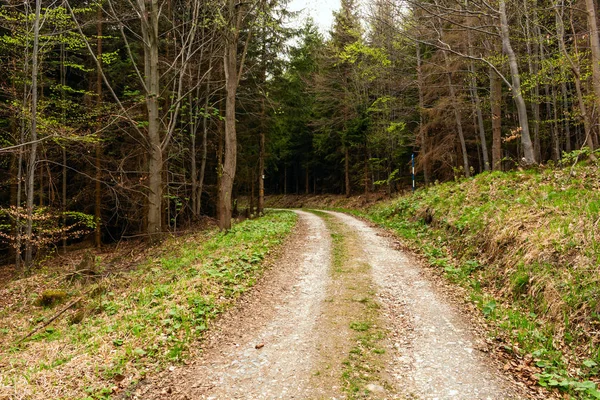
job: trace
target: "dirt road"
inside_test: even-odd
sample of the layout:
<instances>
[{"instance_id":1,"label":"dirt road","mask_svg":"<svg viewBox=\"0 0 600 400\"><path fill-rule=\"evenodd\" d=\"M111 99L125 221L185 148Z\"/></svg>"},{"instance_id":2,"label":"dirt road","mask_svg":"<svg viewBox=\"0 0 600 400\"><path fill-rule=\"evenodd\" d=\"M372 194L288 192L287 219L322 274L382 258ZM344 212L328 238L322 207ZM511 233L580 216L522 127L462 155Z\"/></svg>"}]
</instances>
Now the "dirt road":
<instances>
[{"instance_id":1,"label":"dirt road","mask_svg":"<svg viewBox=\"0 0 600 400\"><path fill-rule=\"evenodd\" d=\"M392 241L364 222L345 214L296 211L299 216L298 228L280 258L253 292L244 298L240 305L220 320L205 342L202 355L189 366L174 368L148 380L130 397L148 399L332 399L357 398L388 399L522 399L527 397L495 365L488 354L478 351L480 339L472 332L468 321L424 276L419 266L394 247Z\"/></svg>"}]
</instances>

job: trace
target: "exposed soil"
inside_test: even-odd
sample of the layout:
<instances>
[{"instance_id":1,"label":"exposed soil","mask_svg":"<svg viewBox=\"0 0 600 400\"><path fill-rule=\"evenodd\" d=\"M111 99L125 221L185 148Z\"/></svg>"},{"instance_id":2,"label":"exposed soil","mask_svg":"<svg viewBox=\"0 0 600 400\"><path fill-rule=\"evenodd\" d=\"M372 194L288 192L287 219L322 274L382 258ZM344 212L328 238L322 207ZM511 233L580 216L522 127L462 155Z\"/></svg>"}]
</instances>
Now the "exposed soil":
<instances>
[{"instance_id":1,"label":"exposed soil","mask_svg":"<svg viewBox=\"0 0 600 400\"><path fill-rule=\"evenodd\" d=\"M451 300L439 292L420 267L395 247L392 240L364 222L345 214L330 212L329 229L322 217L298 210L299 222L296 231L274 266L254 289L240 300L239 306L222 317L202 344L201 352L190 365L175 367L144 381L130 397L142 399L338 399L349 398L396 399L523 399L530 397L502 369L491 353L485 352L485 342ZM342 377L342 372L349 367L348 358L356 343L357 333L350 329L351 322L366 316L384 328L385 336L380 341L385 350L380 357L366 356L368 375L365 387L353 394L342 390L349 377ZM344 236L344 254L333 256L331 233ZM371 295L378 306L367 308L363 299Z\"/></svg>"},{"instance_id":2,"label":"exposed soil","mask_svg":"<svg viewBox=\"0 0 600 400\"><path fill-rule=\"evenodd\" d=\"M224 316L214 328L204 344L203 354L194 364L181 368L173 368L138 388L132 398L155 399L299 399L310 398L312 390L309 384L318 356L319 318L325 298L329 278L330 256L330 236L322 219L312 214L298 211L299 219L297 229L282 256L254 290L236 309Z\"/></svg>"}]
</instances>

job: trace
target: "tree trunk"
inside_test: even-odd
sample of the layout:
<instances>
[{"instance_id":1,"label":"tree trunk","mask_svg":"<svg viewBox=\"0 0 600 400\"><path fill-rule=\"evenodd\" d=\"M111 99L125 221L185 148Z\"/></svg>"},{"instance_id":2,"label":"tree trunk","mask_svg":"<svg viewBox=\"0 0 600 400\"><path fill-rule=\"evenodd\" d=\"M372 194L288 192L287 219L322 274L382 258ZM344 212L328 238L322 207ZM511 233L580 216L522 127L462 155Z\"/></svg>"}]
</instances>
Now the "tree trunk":
<instances>
[{"instance_id":1,"label":"tree trunk","mask_svg":"<svg viewBox=\"0 0 600 400\"><path fill-rule=\"evenodd\" d=\"M427 154L427 147L424 126L424 116L425 110L423 90L423 84L422 63L420 49L420 44L416 42L417 70L416 68L418 86L419 108L419 128L420 150L420 156L423 167L424 181L427 186L429 183L429 164Z\"/></svg>"},{"instance_id":2,"label":"tree trunk","mask_svg":"<svg viewBox=\"0 0 600 400\"><path fill-rule=\"evenodd\" d=\"M217 192L216 213L217 221L220 217L221 210L219 206L221 203L221 186L223 166L223 160L224 142L225 130L223 121L220 117L217 123L218 139L217 152ZM219 108L221 117L224 113L222 102Z\"/></svg>"},{"instance_id":3,"label":"tree trunk","mask_svg":"<svg viewBox=\"0 0 600 400\"><path fill-rule=\"evenodd\" d=\"M200 217L202 195L204 188L205 173L207 160L208 140L208 118L206 114L209 106L209 96L211 88L211 84L212 56L209 61L209 70L207 78L207 90L204 107L205 109L205 113L203 119L202 148L200 170L198 180L198 184L196 197L197 201L196 215Z\"/></svg>"},{"instance_id":4,"label":"tree trunk","mask_svg":"<svg viewBox=\"0 0 600 400\"><path fill-rule=\"evenodd\" d=\"M564 122L565 144L565 152L572 152L571 141L570 118L569 119L570 114L569 107L568 92L566 83L562 81L561 85L562 99L562 116ZM566 72L564 66L561 65L562 75L566 77Z\"/></svg>"},{"instance_id":5,"label":"tree trunk","mask_svg":"<svg viewBox=\"0 0 600 400\"><path fill-rule=\"evenodd\" d=\"M533 15L535 21L535 26L534 30L537 35L535 41L532 37L530 19L529 15L530 13L527 7L529 0L523 0L524 12L525 18L526 38L525 40L528 57L527 57L529 72L531 76L536 76L539 69L539 65L538 60L534 57L541 51L541 42L539 26L537 22L537 14L534 10ZM535 158L537 162L541 161L540 123L541 119L540 114L540 99L539 86L535 81L532 90L532 98L530 103L533 114L533 119L532 123L533 127L533 145ZM532 43L535 43L535 52L532 48Z\"/></svg>"},{"instance_id":6,"label":"tree trunk","mask_svg":"<svg viewBox=\"0 0 600 400\"><path fill-rule=\"evenodd\" d=\"M523 163L527 166L535 164L535 158L533 146L529 131L529 126L526 103L523 98L521 91L520 75L516 56L511 45L509 31L505 0L499 0L499 9L501 24L501 34L503 47L508 56L510 70L512 83L512 94L516 104L521 132L521 141L524 158Z\"/></svg>"},{"instance_id":7,"label":"tree trunk","mask_svg":"<svg viewBox=\"0 0 600 400\"><path fill-rule=\"evenodd\" d=\"M234 31L227 41L225 50L224 59L225 88L226 92L225 115L224 158L221 173L221 178L219 190L219 226L221 230L228 230L231 226L232 211L231 207L233 183L234 176L236 168L237 144L235 117L237 82L237 35ZM234 5L233 0L228 0L230 17L234 16Z\"/></svg>"},{"instance_id":8,"label":"tree trunk","mask_svg":"<svg viewBox=\"0 0 600 400\"><path fill-rule=\"evenodd\" d=\"M145 82L147 90L146 97L146 105L148 116L148 126L147 130L148 138L148 200L147 233L151 242L158 240L162 229L162 183L163 155L161 145L159 106L160 85L159 56L158 13L158 0L144 0L143 4L141 29L144 42Z\"/></svg>"},{"instance_id":9,"label":"tree trunk","mask_svg":"<svg viewBox=\"0 0 600 400\"><path fill-rule=\"evenodd\" d=\"M490 166L485 131L480 99L479 97L476 73L474 62L471 59L469 66L471 74L471 81L470 90L476 112L477 122L477 126L479 133L483 163L483 168L486 172L490 170ZM472 49L471 30L467 32L469 56L473 53ZM469 18L469 24L472 24L472 18ZM467 6L467 2L465 0L465 7Z\"/></svg>"},{"instance_id":10,"label":"tree trunk","mask_svg":"<svg viewBox=\"0 0 600 400\"><path fill-rule=\"evenodd\" d=\"M260 215L264 213L264 184L265 162L265 136L264 127L261 127L259 139L259 157L258 180L258 205L257 214ZM265 118L265 101L263 97L262 102L262 122Z\"/></svg>"},{"instance_id":11,"label":"tree trunk","mask_svg":"<svg viewBox=\"0 0 600 400\"><path fill-rule=\"evenodd\" d=\"M490 97L492 121L492 170L502 170L501 159L502 158L501 151L501 113L502 91L501 79L494 71L490 69Z\"/></svg>"},{"instance_id":12,"label":"tree trunk","mask_svg":"<svg viewBox=\"0 0 600 400\"><path fill-rule=\"evenodd\" d=\"M189 160L190 164L191 188L191 207L192 213L196 219L199 217L198 207L199 205L198 192L198 176L196 155L197 157L196 141L197 131L196 124L198 112L195 110L193 96L191 92L188 96L188 103L191 111L189 116L190 134L190 156ZM197 89L196 98L198 98L199 94Z\"/></svg>"},{"instance_id":13,"label":"tree trunk","mask_svg":"<svg viewBox=\"0 0 600 400\"><path fill-rule=\"evenodd\" d=\"M247 217L251 217L254 212L255 191L255 180L254 171L251 172L250 187L251 185L249 204L248 210Z\"/></svg>"},{"instance_id":14,"label":"tree trunk","mask_svg":"<svg viewBox=\"0 0 600 400\"><path fill-rule=\"evenodd\" d=\"M101 177L101 145L99 141L95 145L95 166L96 170L95 191L95 247L101 247L101 187L100 183ZM97 15L98 20L97 25L97 54L98 62L101 63L102 49L102 37L103 31L102 16L102 9L99 5ZM99 111L102 106L102 75L100 70L98 67L96 84L97 104Z\"/></svg>"},{"instance_id":15,"label":"tree trunk","mask_svg":"<svg viewBox=\"0 0 600 400\"><path fill-rule=\"evenodd\" d=\"M483 168L486 172L490 170L490 165L487 145L484 124L481 106L481 102L479 96L477 86L477 82L475 74L475 68L473 62L471 62L470 66L472 78L471 79L471 96L472 96L475 108L477 120L477 123L481 145L482 156L483 162Z\"/></svg>"},{"instance_id":16,"label":"tree trunk","mask_svg":"<svg viewBox=\"0 0 600 400\"><path fill-rule=\"evenodd\" d=\"M309 184L310 186L309 179L309 170L308 165L305 169L305 194L308 195L309 193Z\"/></svg>"},{"instance_id":17,"label":"tree trunk","mask_svg":"<svg viewBox=\"0 0 600 400\"><path fill-rule=\"evenodd\" d=\"M586 0L587 17L590 34L590 44L592 56L591 58L593 83L595 98L596 111L597 115L600 115L600 42L596 12L596 9L594 4L594 0ZM600 117L596 116L595 120L597 126L599 121Z\"/></svg>"},{"instance_id":18,"label":"tree trunk","mask_svg":"<svg viewBox=\"0 0 600 400\"><path fill-rule=\"evenodd\" d=\"M564 39L564 31L563 14L558 10L562 10L562 0L560 0L560 4L557 4L555 8L556 13L557 35L559 42L559 48L569 63L574 76L574 81L580 112L584 125L584 138L580 145L583 146L588 145L591 150L594 150L594 144L591 137L592 125L591 119L588 113L581 86L581 75L579 67L571 57L566 48L566 45ZM573 34L574 38L573 46L576 55L575 59L578 60L578 49L577 36Z\"/></svg>"},{"instance_id":19,"label":"tree trunk","mask_svg":"<svg viewBox=\"0 0 600 400\"><path fill-rule=\"evenodd\" d=\"M456 124L457 132L461 148L462 154L463 165L464 173L466 177L470 177L470 170L468 161L468 157L464 135L461 114L458 105L456 97L455 89L452 81L449 62L447 53L444 51L444 56L447 73L447 81Z\"/></svg>"},{"instance_id":20,"label":"tree trunk","mask_svg":"<svg viewBox=\"0 0 600 400\"><path fill-rule=\"evenodd\" d=\"M34 28L34 39L32 57L31 89L32 93L31 98L31 131L30 135L31 143L27 175L27 217L26 236L25 265L26 269L31 269L33 258L33 216L34 194L34 179L36 166L37 146L37 116L38 94L38 84L37 84L39 65L39 34L41 11L41 0L36 0L35 5Z\"/></svg>"},{"instance_id":21,"label":"tree trunk","mask_svg":"<svg viewBox=\"0 0 600 400\"><path fill-rule=\"evenodd\" d=\"M365 151L364 155L365 159L364 174L364 189L365 197L368 201L369 193L369 154L368 147L369 146L365 145Z\"/></svg>"},{"instance_id":22,"label":"tree trunk","mask_svg":"<svg viewBox=\"0 0 600 400\"><path fill-rule=\"evenodd\" d=\"M66 146L63 145L61 149L62 155L62 177L61 181L62 191L61 209L62 213L61 222L63 227L66 227L67 190L67 157ZM64 43L61 43L60 50L60 72L61 94L61 99L63 103L61 106L61 122L63 126L66 126L66 111L65 107L66 103L66 94L65 90L66 84L65 51ZM62 242L62 248L63 254L66 254L67 248L67 241L66 237L63 237Z\"/></svg>"},{"instance_id":23,"label":"tree trunk","mask_svg":"<svg viewBox=\"0 0 600 400\"><path fill-rule=\"evenodd\" d=\"M346 197L349 197L351 193L350 181L349 166L349 151L348 146L344 146L345 164L345 191Z\"/></svg>"},{"instance_id":24,"label":"tree trunk","mask_svg":"<svg viewBox=\"0 0 600 400\"><path fill-rule=\"evenodd\" d=\"M551 92L553 104L552 110L553 112L553 120L552 124L553 128L552 134L553 142L553 158L556 163L560 162L561 152L561 141L558 124L558 108L557 99L556 86L552 85Z\"/></svg>"}]
</instances>

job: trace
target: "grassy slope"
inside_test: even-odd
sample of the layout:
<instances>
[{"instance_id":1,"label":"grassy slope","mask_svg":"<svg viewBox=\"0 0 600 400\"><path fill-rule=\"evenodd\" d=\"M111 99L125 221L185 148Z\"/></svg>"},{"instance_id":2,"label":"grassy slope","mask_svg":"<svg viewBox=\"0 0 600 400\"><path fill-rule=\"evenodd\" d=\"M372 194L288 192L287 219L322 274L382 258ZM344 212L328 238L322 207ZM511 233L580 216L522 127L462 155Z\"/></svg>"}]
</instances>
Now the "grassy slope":
<instances>
[{"instance_id":1,"label":"grassy slope","mask_svg":"<svg viewBox=\"0 0 600 400\"><path fill-rule=\"evenodd\" d=\"M468 288L471 297L496 329L519 355L531 357L541 372L538 376L540 384L555 387L581 398L600 398L600 393L595 389L600 359L600 337L598 333L600 322L600 232L597 227L600 220L600 174L596 167L578 167L572 177L567 169L502 173L485 173L468 180L437 185L371 208L364 214L370 219L399 233L433 265L442 269L451 280Z\"/></svg>"},{"instance_id":2,"label":"grassy slope","mask_svg":"<svg viewBox=\"0 0 600 400\"><path fill-rule=\"evenodd\" d=\"M162 246L162 255L148 259L134 268L92 283L81 282L69 283L64 280L64 275L51 271L14 282L0 291L5 306L0 313L0 395L31 398L102 399L131 387L148 372L162 369L172 363L181 362L193 351L192 344L201 337L212 319L232 304L238 296L252 286L262 272L265 258L291 230L296 220L295 214L287 212L274 212L256 220L248 220L234 226L227 235L214 230L167 240ZM68 302L87 292L77 308L69 311L46 328L19 344L19 339L61 309L65 304L49 308L35 307L35 300L41 289L65 289ZM72 323L78 312L86 314L80 323Z\"/></svg>"}]
</instances>

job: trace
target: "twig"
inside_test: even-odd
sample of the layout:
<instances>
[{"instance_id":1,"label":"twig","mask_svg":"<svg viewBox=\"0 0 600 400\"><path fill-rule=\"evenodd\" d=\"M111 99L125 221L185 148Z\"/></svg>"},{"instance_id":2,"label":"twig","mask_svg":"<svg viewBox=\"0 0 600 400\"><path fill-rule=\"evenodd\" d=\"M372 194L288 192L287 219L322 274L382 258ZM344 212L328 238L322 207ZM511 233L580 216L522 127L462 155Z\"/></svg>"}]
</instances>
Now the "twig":
<instances>
[{"instance_id":1,"label":"twig","mask_svg":"<svg viewBox=\"0 0 600 400\"><path fill-rule=\"evenodd\" d=\"M53 316L48 320L41 325L34 329L16 343L19 344L43 328L47 327L50 324L56 319L77 303L83 299L85 295L86 295L92 290L89 290L75 300L71 302L64 308Z\"/></svg>"}]
</instances>

